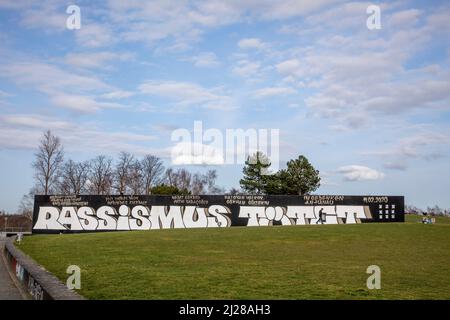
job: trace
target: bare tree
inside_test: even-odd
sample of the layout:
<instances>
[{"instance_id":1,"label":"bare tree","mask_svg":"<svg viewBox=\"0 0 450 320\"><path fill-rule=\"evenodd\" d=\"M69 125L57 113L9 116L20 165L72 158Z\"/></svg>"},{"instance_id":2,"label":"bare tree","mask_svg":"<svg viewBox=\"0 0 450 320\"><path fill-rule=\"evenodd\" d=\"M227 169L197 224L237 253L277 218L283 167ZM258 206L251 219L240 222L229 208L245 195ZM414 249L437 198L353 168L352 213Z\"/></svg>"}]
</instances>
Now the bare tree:
<instances>
[{"instance_id":1,"label":"bare tree","mask_svg":"<svg viewBox=\"0 0 450 320\"><path fill-rule=\"evenodd\" d=\"M131 164L130 168L129 177L130 177L128 185L132 194L137 195L142 194L143 186L143 179L142 166L140 162L141 161L136 160Z\"/></svg>"},{"instance_id":2,"label":"bare tree","mask_svg":"<svg viewBox=\"0 0 450 320\"><path fill-rule=\"evenodd\" d=\"M223 189L217 187L215 183L217 178L217 174L216 170L209 170L204 174L196 173L193 177L191 185L190 190L192 194L217 194L223 192Z\"/></svg>"},{"instance_id":3,"label":"bare tree","mask_svg":"<svg viewBox=\"0 0 450 320\"><path fill-rule=\"evenodd\" d=\"M406 205L405 208L405 213L410 214L422 215L423 214L423 210L417 207L410 205Z\"/></svg>"},{"instance_id":4,"label":"bare tree","mask_svg":"<svg viewBox=\"0 0 450 320\"><path fill-rule=\"evenodd\" d=\"M164 167L161 159L152 155L147 155L141 160L142 178L144 189L146 194L151 194L151 188L157 185L162 184L164 179L163 175L164 171Z\"/></svg>"},{"instance_id":5,"label":"bare tree","mask_svg":"<svg viewBox=\"0 0 450 320\"><path fill-rule=\"evenodd\" d=\"M207 193L210 194L215 194L224 193L225 191L224 189L217 186L216 184L216 180L218 175L216 170L208 170L205 175L204 173L204 178L207 188Z\"/></svg>"},{"instance_id":6,"label":"bare tree","mask_svg":"<svg viewBox=\"0 0 450 320\"><path fill-rule=\"evenodd\" d=\"M110 193L113 183L113 174L112 159L103 155L99 155L90 162L89 185L89 190L91 194L95 194L104 195Z\"/></svg>"},{"instance_id":7,"label":"bare tree","mask_svg":"<svg viewBox=\"0 0 450 320\"><path fill-rule=\"evenodd\" d=\"M445 215L444 214L444 210L437 205L433 206L435 207L427 207L427 212L432 215L437 216Z\"/></svg>"},{"instance_id":8,"label":"bare tree","mask_svg":"<svg viewBox=\"0 0 450 320\"><path fill-rule=\"evenodd\" d=\"M87 192L87 186L90 166L88 161L82 162L77 163L72 160L68 160L63 166L61 171L60 192L64 194L73 194L78 195Z\"/></svg>"},{"instance_id":9,"label":"bare tree","mask_svg":"<svg viewBox=\"0 0 450 320\"><path fill-rule=\"evenodd\" d=\"M174 186L181 190L185 189L191 192L191 194L197 195L200 194L216 194L224 191L215 185L215 181L217 177L217 173L216 170L210 170L205 173L206 174L196 173L193 175L185 169L177 169L179 170L168 169L166 172L166 177L168 185Z\"/></svg>"},{"instance_id":10,"label":"bare tree","mask_svg":"<svg viewBox=\"0 0 450 320\"><path fill-rule=\"evenodd\" d=\"M168 168L165 172L164 177L164 181L168 184L166 185L174 186L175 179L174 170L172 168Z\"/></svg>"},{"instance_id":11,"label":"bare tree","mask_svg":"<svg viewBox=\"0 0 450 320\"><path fill-rule=\"evenodd\" d=\"M127 187L129 186L131 177L130 176L131 171L134 160L134 156L127 152L121 152L119 155L119 159L115 169L114 175L115 179L115 188L119 194L123 194L127 193Z\"/></svg>"},{"instance_id":12,"label":"bare tree","mask_svg":"<svg viewBox=\"0 0 450 320\"><path fill-rule=\"evenodd\" d=\"M232 187L229 191L224 194L231 195L238 195L242 194L241 190L240 190L236 188Z\"/></svg>"},{"instance_id":13,"label":"bare tree","mask_svg":"<svg viewBox=\"0 0 450 320\"><path fill-rule=\"evenodd\" d=\"M27 194L24 194L19 205L19 213L26 217L31 221L32 221L33 217L34 197L36 190L35 188L31 188Z\"/></svg>"},{"instance_id":14,"label":"bare tree","mask_svg":"<svg viewBox=\"0 0 450 320\"><path fill-rule=\"evenodd\" d=\"M46 195L53 191L56 186L58 179L58 173L62 165L64 153L62 145L59 138L53 135L50 130L45 132L38 148L38 152L35 154L36 158L33 163L33 167L35 170L35 176L36 182L41 192L42 192Z\"/></svg>"},{"instance_id":15,"label":"bare tree","mask_svg":"<svg viewBox=\"0 0 450 320\"><path fill-rule=\"evenodd\" d=\"M190 172L185 169L182 168L177 170L172 170L174 169L170 168L166 170L166 179L169 185L173 186L181 190L190 190L191 185L192 175Z\"/></svg>"},{"instance_id":16,"label":"bare tree","mask_svg":"<svg viewBox=\"0 0 450 320\"><path fill-rule=\"evenodd\" d=\"M195 195L204 194L205 192L205 187L207 183L204 175L203 175L199 173L195 173L192 178L192 183L191 181L190 189L191 193Z\"/></svg>"}]
</instances>

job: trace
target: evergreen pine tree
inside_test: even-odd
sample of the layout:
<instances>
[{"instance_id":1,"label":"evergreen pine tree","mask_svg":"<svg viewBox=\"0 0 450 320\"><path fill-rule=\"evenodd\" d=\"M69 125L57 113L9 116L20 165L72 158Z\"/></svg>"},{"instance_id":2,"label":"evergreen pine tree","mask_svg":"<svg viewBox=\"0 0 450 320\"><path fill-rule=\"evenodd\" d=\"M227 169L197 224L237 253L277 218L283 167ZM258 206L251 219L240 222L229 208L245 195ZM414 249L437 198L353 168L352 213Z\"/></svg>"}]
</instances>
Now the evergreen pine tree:
<instances>
[{"instance_id":1,"label":"evergreen pine tree","mask_svg":"<svg viewBox=\"0 0 450 320\"><path fill-rule=\"evenodd\" d=\"M285 194L291 194L304 195L312 192L316 190L320 185L320 180L319 171L314 168L305 156L299 156L297 159L291 160L287 163L287 168L281 172L281 178L285 187L286 187Z\"/></svg>"},{"instance_id":2,"label":"evergreen pine tree","mask_svg":"<svg viewBox=\"0 0 450 320\"><path fill-rule=\"evenodd\" d=\"M267 180L268 175L266 175L270 166L270 161L268 157L261 152L258 151L247 159L244 166L243 171L244 177L240 180L240 184L243 191L252 194L263 194L266 192L265 188L267 184L268 178Z\"/></svg>"}]
</instances>

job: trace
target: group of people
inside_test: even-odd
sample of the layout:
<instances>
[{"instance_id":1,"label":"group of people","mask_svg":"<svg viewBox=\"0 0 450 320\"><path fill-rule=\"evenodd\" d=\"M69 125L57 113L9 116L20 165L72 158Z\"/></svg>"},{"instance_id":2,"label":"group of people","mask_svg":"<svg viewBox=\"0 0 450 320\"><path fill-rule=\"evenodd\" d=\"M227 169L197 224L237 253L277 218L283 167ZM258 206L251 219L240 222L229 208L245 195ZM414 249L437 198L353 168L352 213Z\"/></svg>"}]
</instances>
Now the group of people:
<instances>
[{"instance_id":1,"label":"group of people","mask_svg":"<svg viewBox=\"0 0 450 320\"><path fill-rule=\"evenodd\" d=\"M429 216L427 212L424 212L423 214L422 223L425 224L434 224L435 222L435 218L434 218L430 216Z\"/></svg>"}]
</instances>

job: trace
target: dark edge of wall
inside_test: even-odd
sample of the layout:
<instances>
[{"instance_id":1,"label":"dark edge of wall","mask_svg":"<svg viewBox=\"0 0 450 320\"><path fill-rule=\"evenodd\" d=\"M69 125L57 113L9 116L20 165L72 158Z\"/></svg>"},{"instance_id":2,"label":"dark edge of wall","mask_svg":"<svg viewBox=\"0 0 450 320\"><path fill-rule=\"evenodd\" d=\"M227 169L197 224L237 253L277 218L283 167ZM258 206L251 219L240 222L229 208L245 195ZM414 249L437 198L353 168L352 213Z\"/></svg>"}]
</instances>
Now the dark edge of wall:
<instances>
[{"instance_id":1,"label":"dark edge of wall","mask_svg":"<svg viewBox=\"0 0 450 320\"><path fill-rule=\"evenodd\" d=\"M70 290L55 276L46 270L32 259L26 255L13 244L14 240L11 239L6 241L3 254L4 254L9 265L8 265L16 279L27 291L33 299L38 300L85 300L85 298L74 291Z\"/></svg>"}]
</instances>

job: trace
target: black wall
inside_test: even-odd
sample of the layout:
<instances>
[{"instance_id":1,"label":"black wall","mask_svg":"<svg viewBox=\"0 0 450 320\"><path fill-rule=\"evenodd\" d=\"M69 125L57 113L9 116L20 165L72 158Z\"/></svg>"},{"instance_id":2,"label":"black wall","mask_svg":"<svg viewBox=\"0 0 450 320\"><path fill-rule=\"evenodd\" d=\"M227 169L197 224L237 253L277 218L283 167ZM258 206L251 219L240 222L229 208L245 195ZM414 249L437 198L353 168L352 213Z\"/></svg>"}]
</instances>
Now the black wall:
<instances>
[{"instance_id":1,"label":"black wall","mask_svg":"<svg viewBox=\"0 0 450 320\"><path fill-rule=\"evenodd\" d=\"M368 214L366 218L356 219L357 223L378 222L404 222L404 196L344 196L340 195L282 196L238 195L237 196L225 195L175 196L128 196L112 195L108 196L94 195L69 196L47 195L37 195L35 198L33 228L33 233L47 233L74 232L70 230L47 230L35 228L39 213L41 207L55 207L60 210L64 207L72 207L76 210L81 207L89 207L95 210L103 206L109 206L115 209L117 215L120 206L124 205L132 208L140 204L150 209L154 206L195 206L199 208L207 208L213 205L220 205L225 207L230 211L225 215L229 218L230 226L247 226L249 219L245 217L238 217L242 206L259 207L280 207L284 210L291 206L310 206L314 207L315 216L317 219L319 210L323 207L333 210L330 206L337 208L341 206L364 206ZM286 224L279 220L271 220L270 225ZM324 219L331 223L335 218L324 214ZM306 224L318 222L316 220L306 219ZM338 223L347 223L346 219L338 219ZM295 224L295 219L291 219L291 224Z\"/></svg>"}]
</instances>

